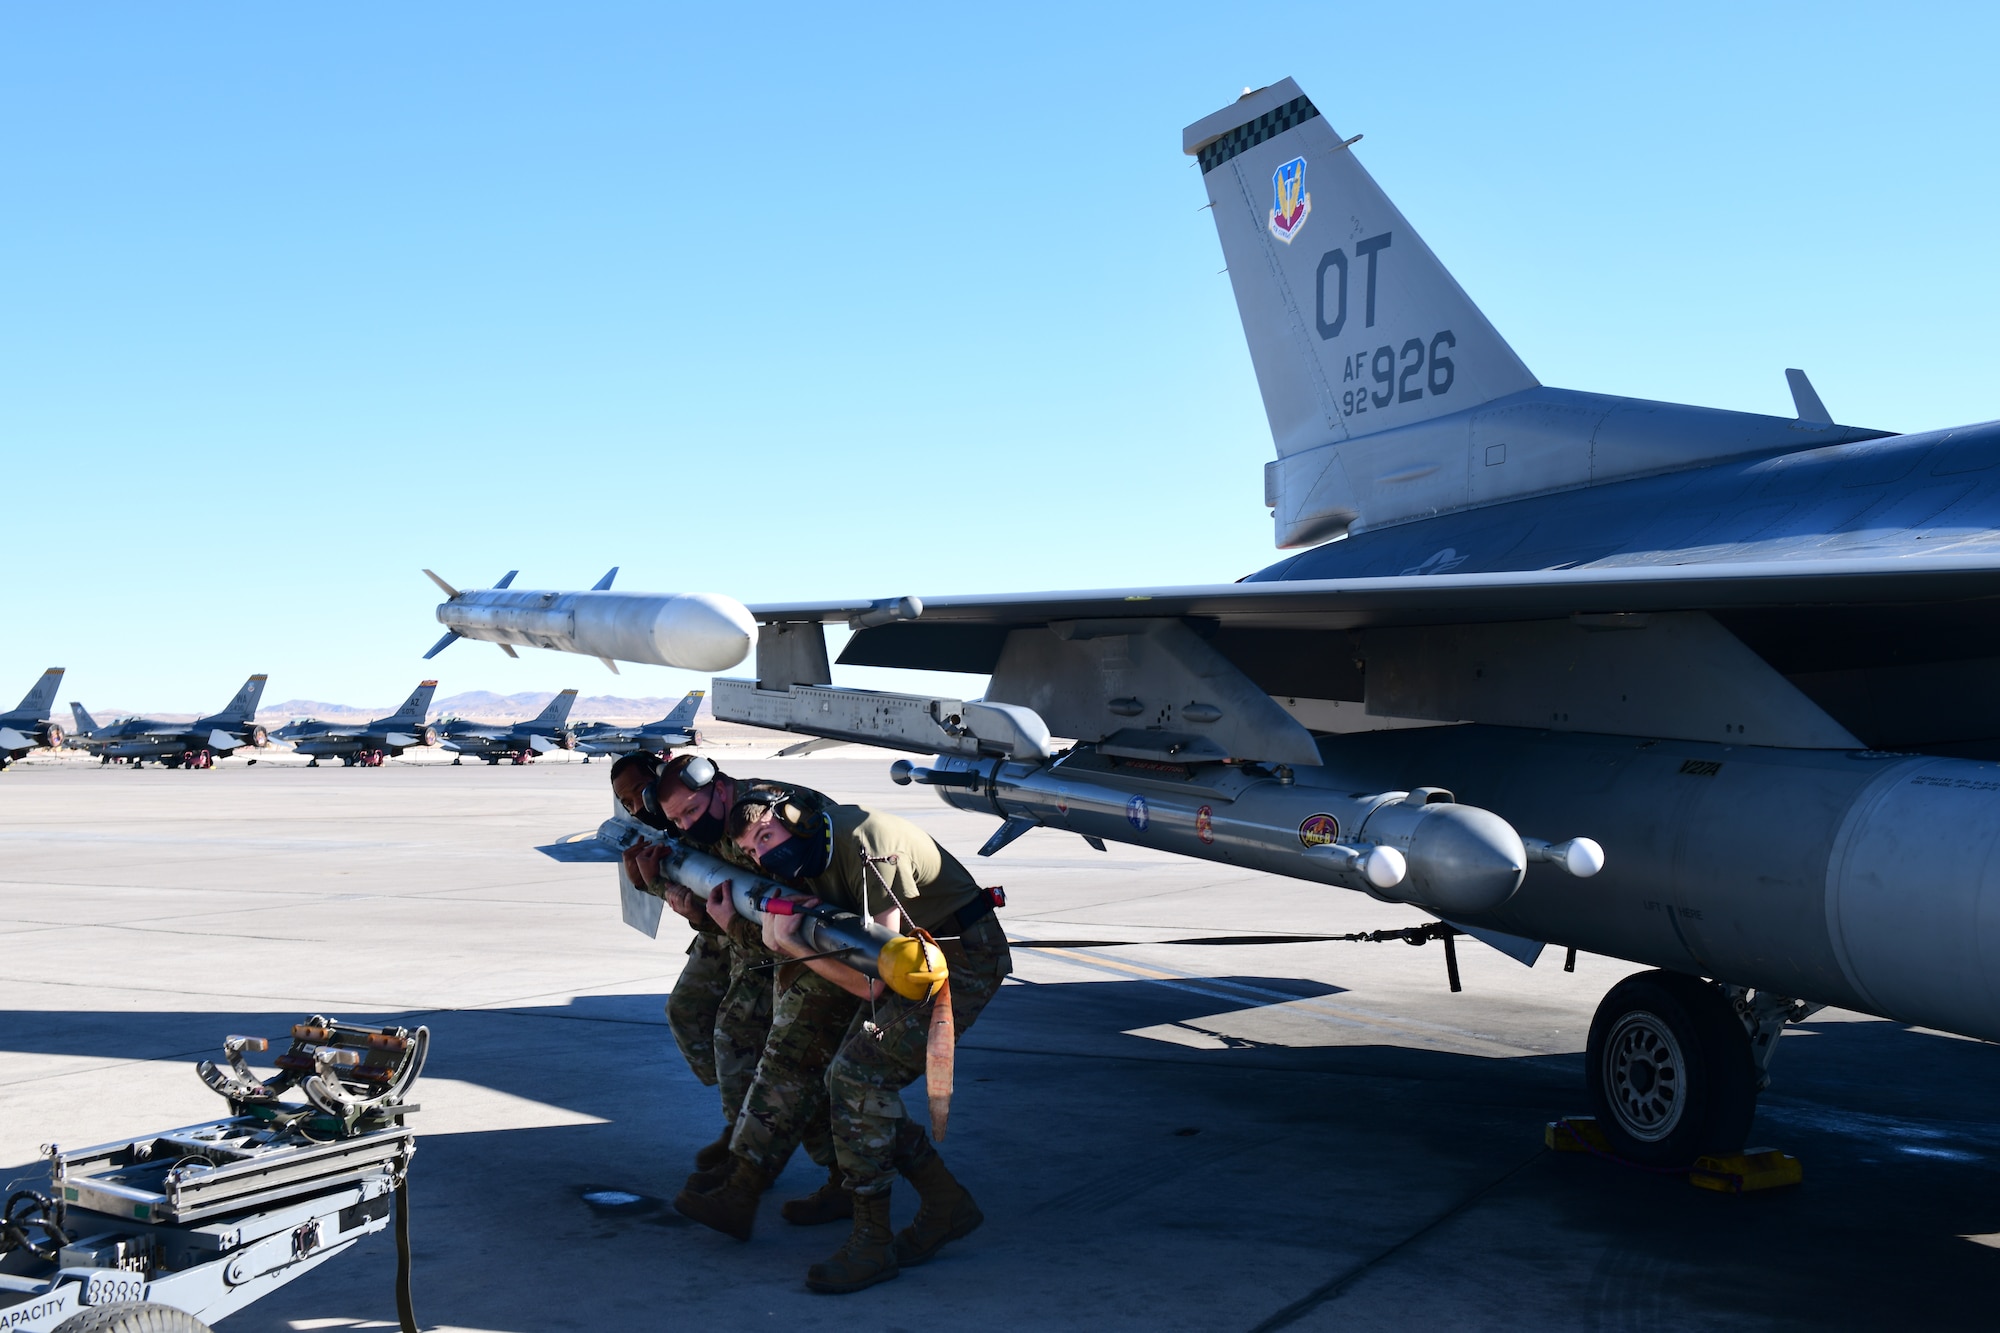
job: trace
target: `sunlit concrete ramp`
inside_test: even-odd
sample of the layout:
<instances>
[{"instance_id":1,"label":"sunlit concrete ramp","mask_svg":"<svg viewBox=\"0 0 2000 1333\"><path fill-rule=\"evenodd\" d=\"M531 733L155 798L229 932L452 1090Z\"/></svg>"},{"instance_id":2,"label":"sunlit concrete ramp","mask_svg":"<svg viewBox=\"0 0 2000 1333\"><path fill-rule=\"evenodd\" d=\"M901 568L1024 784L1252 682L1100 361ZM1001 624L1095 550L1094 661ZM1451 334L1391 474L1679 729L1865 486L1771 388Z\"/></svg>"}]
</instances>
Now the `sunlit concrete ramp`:
<instances>
[{"instance_id":1,"label":"sunlit concrete ramp","mask_svg":"<svg viewBox=\"0 0 2000 1333\"><path fill-rule=\"evenodd\" d=\"M606 814L605 766L226 768L194 775L23 763L0 783L0 1177L34 1177L41 1142L91 1143L211 1116L219 1105L190 1068L228 1033L274 1033L307 1013L431 1025L414 1177L417 1309L426 1327L526 1332L684 1327L912 1327L935 1318L963 1328L1297 1329L1438 1326L1582 1328L1990 1327L1990 1294L2000 1280L2000 1054L1987 1046L1828 1011L1791 1033L1754 1136L1804 1159L1806 1185L1784 1194L1729 1199L1678 1180L1541 1149L1542 1122L1581 1109L1580 1054L1592 1008L1627 965L1585 956L1569 974L1553 950L1533 969L1460 940L1463 993L1448 992L1441 948L1299 939L1417 924L1422 914L1344 892L1035 831L986 862L971 856L995 824L888 781L888 755L853 749L784 761L741 747L716 752L733 771L783 775L910 814L1006 891L1018 974L964 1040L946 1154L986 1210L986 1227L898 1281L850 1298L812 1297L799 1278L841 1235L787 1227L768 1204L755 1239L742 1245L687 1222L665 1205L718 1125L717 1099L679 1061L661 1013L685 936L649 939L621 924L608 866L558 850ZM229 1333L393 1326L392 1251L385 1235L226 1323ZM801 1158L777 1192L804 1193L817 1175Z\"/></svg>"}]
</instances>

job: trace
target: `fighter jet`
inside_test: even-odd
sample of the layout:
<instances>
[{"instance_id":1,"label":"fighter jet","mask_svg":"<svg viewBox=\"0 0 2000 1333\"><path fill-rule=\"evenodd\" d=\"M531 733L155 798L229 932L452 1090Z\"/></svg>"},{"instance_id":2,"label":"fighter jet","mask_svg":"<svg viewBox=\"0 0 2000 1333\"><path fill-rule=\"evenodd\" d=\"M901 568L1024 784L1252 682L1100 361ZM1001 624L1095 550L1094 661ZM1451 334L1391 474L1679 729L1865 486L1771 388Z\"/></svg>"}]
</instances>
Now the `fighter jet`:
<instances>
[{"instance_id":1,"label":"fighter jet","mask_svg":"<svg viewBox=\"0 0 2000 1333\"><path fill-rule=\"evenodd\" d=\"M438 681L428 680L421 682L408 699L393 714L361 724L333 724L309 718L290 723L273 733L272 739L292 742L296 752L311 756L307 766L318 766L322 757L338 757L343 766L380 766L386 758L399 756L408 748L438 744L438 732L424 721Z\"/></svg>"},{"instance_id":2,"label":"fighter jet","mask_svg":"<svg viewBox=\"0 0 2000 1333\"><path fill-rule=\"evenodd\" d=\"M446 719L437 729L441 735L443 748L455 753L454 764L460 763L463 756L469 755L495 765L506 759L517 765L528 763L538 754L576 748L576 735L565 724L578 692L574 688L560 691L538 717L508 727L477 724L463 719Z\"/></svg>"},{"instance_id":3,"label":"fighter jet","mask_svg":"<svg viewBox=\"0 0 2000 1333\"><path fill-rule=\"evenodd\" d=\"M1663 1167L1742 1150L1785 1027L1831 1005L1991 1041L2000 1034L2000 523L2000 423L1910 434L1838 423L1800 369L1787 370L1797 416L1784 418L1550 388L1538 381L1360 164L1354 145L1287 79L1188 126L1182 148L1199 163L1276 449L1263 486L1283 559L1234 583L991 596L896 597L752 606L740 622L712 595L622 595L621 622L702 626L702 634L624 649L673 666L724 655L734 626L754 620L757 678L714 682L717 717L937 755L892 773L1002 820L983 852L1052 831L1135 844L1368 893L1430 913L1426 939L1467 933L1531 965L1550 944L1645 964L1601 1002L1585 1048L1585 1091L1616 1154ZM983 701L831 688L823 625L852 627L841 663L989 674ZM514 593L512 630L593 655L620 646L586 593ZM473 594L439 606L438 619L476 637L489 610Z\"/></svg>"},{"instance_id":4,"label":"fighter jet","mask_svg":"<svg viewBox=\"0 0 2000 1333\"><path fill-rule=\"evenodd\" d=\"M146 759L156 759L168 768L211 768L215 759L245 748L256 750L268 745L267 731L253 719L268 677L261 673L250 676L222 711L187 724L134 717L99 726L79 702L70 704L77 725L74 743L100 756L101 762L129 761L134 768L142 767Z\"/></svg>"},{"instance_id":5,"label":"fighter jet","mask_svg":"<svg viewBox=\"0 0 2000 1333\"><path fill-rule=\"evenodd\" d=\"M622 728L606 723L585 724L575 730L577 748L586 754L586 764L590 756L605 755L616 756L639 751L662 753L672 748L698 745L699 738L692 725L705 691L691 691L662 719L633 728Z\"/></svg>"},{"instance_id":6,"label":"fighter jet","mask_svg":"<svg viewBox=\"0 0 2000 1333\"><path fill-rule=\"evenodd\" d=\"M0 714L0 769L37 747L60 748L64 745L64 732L60 725L50 721L51 709L64 673L64 668L49 668L14 709Z\"/></svg>"}]
</instances>

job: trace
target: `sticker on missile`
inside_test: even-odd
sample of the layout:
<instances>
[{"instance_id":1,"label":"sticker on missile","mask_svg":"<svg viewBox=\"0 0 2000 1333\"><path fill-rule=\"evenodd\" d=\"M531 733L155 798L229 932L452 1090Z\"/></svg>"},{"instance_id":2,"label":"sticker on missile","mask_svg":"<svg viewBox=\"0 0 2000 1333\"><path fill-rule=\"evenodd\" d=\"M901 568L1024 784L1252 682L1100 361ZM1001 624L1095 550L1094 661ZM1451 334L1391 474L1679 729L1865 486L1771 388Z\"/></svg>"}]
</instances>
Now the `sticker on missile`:
<instances>
[{"instance_id":1,"label":"sticker on missile","mask_svg":"<svg viewBox=\"0 0 2000 1333\"><path fill-rule=\"evenodd\" d=\"M1340 829L1338 820L1330 813L1315 813L1306 817L1299 826L1298 836L1302 846L1309 848L1332 843L1337 839Z\"/></svg>"},{"instance_id":2,"label":"sticker on missile","mask_svg":"<svg viewBox=\"0 0 2000 1333\"><path fill-rule=\"evenodd\" d=\"M1142 832L1147 829L1149 822L1148 804L1143 796L1135 795L1129 800L1126 810L1127 821L1137 830Z\"/></svg>"},{"instance_id":3,"label":"sticker on missile","mask_svg":"<svg viewBox=\"0 0 2000 1333\"><path fill-rule=\"evenodd\" d=\"M1206 845L1214 843L1214 836L1212 826L1212 807L1203 804L1196 812L1194 823L1194 831L1199 841Z\"/></svg>"}]
</instances>

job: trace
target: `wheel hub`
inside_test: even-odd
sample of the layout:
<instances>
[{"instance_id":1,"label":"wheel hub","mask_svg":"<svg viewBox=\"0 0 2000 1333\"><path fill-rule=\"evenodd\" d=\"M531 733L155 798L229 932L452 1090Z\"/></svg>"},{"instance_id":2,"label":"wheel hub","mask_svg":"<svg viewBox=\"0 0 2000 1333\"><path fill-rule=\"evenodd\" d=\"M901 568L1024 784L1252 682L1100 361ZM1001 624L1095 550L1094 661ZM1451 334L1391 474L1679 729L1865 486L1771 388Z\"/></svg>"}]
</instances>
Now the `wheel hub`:
<instances>
[{"instance_id":1,"label":"wheel hub","mask_svg":"<svg viewBox=\"0 0 2000 1333\"><path fill-rule=\"evenodd\" d=\"M1639 1010L1622 1016L1607 1039L1604 1075L1608 1104L1623 1130L1637 1140L1654 1143L1669 1136L1680 1123L1686 1102L1686 1063L1681 1048L1669 1026L1655 1014Z\"/></svg>"}]
</instances>

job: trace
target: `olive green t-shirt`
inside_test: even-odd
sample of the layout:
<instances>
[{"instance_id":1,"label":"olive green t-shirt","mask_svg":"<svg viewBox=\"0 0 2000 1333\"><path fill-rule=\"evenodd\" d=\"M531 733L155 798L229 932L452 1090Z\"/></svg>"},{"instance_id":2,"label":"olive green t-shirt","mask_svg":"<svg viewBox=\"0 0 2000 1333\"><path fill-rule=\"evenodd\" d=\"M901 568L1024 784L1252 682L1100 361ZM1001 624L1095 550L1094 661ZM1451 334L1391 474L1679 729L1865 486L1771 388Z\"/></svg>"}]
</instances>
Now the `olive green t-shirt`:
<instances>
[{"instance_id":1,"label":"olive green t-shirt","mask_svg":"<svg viewBox=\"0 0 2000 1333\"><path fill-rule=\"evenodd\" d=\"M834 805L824 811L821 827L832 842L827 870L806 882L805 888L828 902L871 918L897 905L882 884L885 879L908 910L915 925L936 934L983 892L962 864L913 823L898 815L847 805ZM878 860L871 867L863 858L894 857L893 861Z\"/></svg>"}]
</instances>

